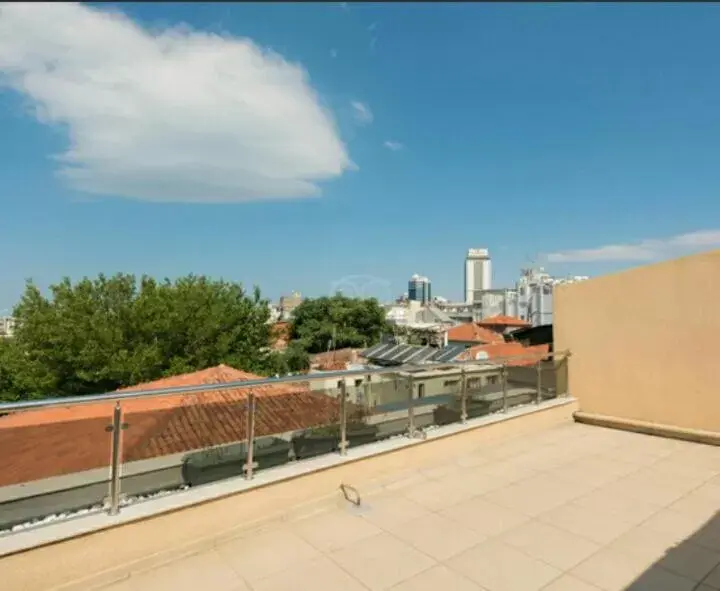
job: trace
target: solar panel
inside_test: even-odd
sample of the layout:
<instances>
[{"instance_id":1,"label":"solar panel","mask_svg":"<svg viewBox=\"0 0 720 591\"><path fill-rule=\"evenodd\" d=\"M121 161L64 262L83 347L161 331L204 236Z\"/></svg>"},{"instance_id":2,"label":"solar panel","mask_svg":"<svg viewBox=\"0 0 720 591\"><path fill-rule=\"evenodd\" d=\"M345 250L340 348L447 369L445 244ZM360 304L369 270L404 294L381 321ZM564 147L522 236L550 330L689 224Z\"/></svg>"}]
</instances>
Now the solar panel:
<instances>
[{"instance_id":1,"label":"solar panel","mask_svg":"<svg viewBox=\"0 0 720 591\"><path fill-rule=\"evenodd\" d=\"M394 352L392 356L387 359L390 361L398 361L401 357L405 355L414 348L412 345L402 345L398 350Z\"/></svg>"},{"instance_id":2,"label":"solar panel","mask_svg":"<svg viewBox=\"0 0 720 591\"><path fill-rule=\"evenodd\" d=\"M387 343L380 343L369 348L361 352L361 356L365 358L369 358L373 357L379 351L387 346Z\"/></svg>"},{"instance_id":3,"label":"solar panel","mask_svg":"<svg viewBox=\"0 0 720 591\"><path fill-rule=\"evenodd\" d=\"M412 362L415 363L425 362L431 358L437 353L437 349L431 347L427 347L427 350L416 357L412 358Z\"/></svg>"},{"instance_id":4,"label":"solar panel","mask_svg":"<svg viewBox=\"0 0 720 591\"><path fill-rule=\"evenodd\" d=\"M408 346L408 348L399 355L396 359L399 363L404 363L412 359L422 351L422 347L412 346Z\"/></svg>"},{"instance_id":5,"label":"solar panel","mask_svg":"<svg viewBox=\"0 0 720 591\"><path fill-rule=\"evenodd\" d=\"M387 355L397 347L397 345L393 343L389 344L383 349L377 353L376 354L376 358L382 359L386 359Z\"/></svg>"},{"instance_id":6,"label":"solar panel","mask_svg":"<svg viewBox=\"0 0 720 591\"><path fill-rule=\"evenodd\" d=\"M451 345L446 347L441 350L433 357L433 361L442 363L444 362L448 362L452 360L465 350L465 345Z\"/></svg>"},{"instance_id":7,"label":"solar panel","mask_svg":"<svg viewBox=\"0 0 720 591\"><path fill-rule=\"evenodd\" d=\"M421 359L425 358L428 353L428 350L432 351L432 349L426 346L422 347L417 347L410 357L405 360L405 362L415 364L413 363L418 363Z\"/></svg>"},{"instance_id":8,"label":"solar panel","mask_svg":"<svg viewBox=\"0 0 720 591\"><path fill-rule=\"evenodd\" d=\"M405 345L392 345L392 347L388 349L383 351L378 358L384 361L391 361L392 359Z\"/></svg>"}]
</instances>

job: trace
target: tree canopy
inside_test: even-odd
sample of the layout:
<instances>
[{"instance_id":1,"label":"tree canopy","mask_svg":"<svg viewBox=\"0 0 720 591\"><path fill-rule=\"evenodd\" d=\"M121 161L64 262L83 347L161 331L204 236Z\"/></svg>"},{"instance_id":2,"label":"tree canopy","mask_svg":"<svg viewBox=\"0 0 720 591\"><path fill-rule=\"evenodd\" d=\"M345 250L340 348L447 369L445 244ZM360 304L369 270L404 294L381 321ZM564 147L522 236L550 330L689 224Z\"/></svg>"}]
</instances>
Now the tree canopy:
<instances>
[{"instance_id":1,"label":"tree canopy","mask_svg":"<svg viewBox=\"0 0 720 591\"><path fill-rule=\"evenodd\" d=\"M50 288L50 297L46 296L30 281L14 312L17 323L15 336L0 343L0 397L9 399L88 394L106 391L167 376L201 369L224 363L246 371L267 375L284 372L302 363L302 353L294 347L287 357L271 351L270 309L257 288L249 294L238 284L192 275L173 281L119 274L112 277L100 276L74 283L67 278Z\"/></svg>"},{"instance_id":2,"label":"tree canopy","mask_svg":"<svg viewBox=\"0 0 720 591\"><path fill-rule=\"evenodd\" d=\"M292 326L292 336L310 353L326 352L330 346L337 349L348 347L362 347L371 345L379 341L388 330L385 311L375 298L365 299L351 298L340 295L305 300L294 310Z\"/></svg>"}]
</instances>

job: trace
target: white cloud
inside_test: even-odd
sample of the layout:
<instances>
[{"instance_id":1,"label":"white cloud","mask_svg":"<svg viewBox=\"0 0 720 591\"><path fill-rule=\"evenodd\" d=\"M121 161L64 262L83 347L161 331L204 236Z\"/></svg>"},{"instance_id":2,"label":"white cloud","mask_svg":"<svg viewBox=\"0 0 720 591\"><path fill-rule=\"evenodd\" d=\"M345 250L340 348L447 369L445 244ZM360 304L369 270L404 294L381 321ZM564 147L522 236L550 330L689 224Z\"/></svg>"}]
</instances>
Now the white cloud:
<instances>
[{"instance_id":1,"label":"white cloud","mask_svg":"<svg viewBox=\"0 0 720 591\"><path fill-rule=\"evenodd\" d=\"M557 263L588 262L619 261L651 261L681 255L688 252L709 247L720 247L720 230L709 230L707 231L698 231L679 235L665 239L650 239L631 244L607 245L592 249L573 250L551 253L546 256L547 261Z\"/></svg>"},{"instance_id":2,"label":"white cloud","mask_svg":"<svg viewBox=\"0 0 720 591\"><path fill-rule=\"evenodd\" d=\"M404 145L398 141L386 140L383 145L387 148L393 151L398 151L403 149Z\"/></svg>"},{"instance_id":3,"label":"white cloud","mask_svg":"<svg viewBox=\"0 0 720 591\"><path fill-rule=\"evenodd\" d=\"M374 118L369 106L364 103L357 101L352 101L351 104L353 111L354 117L357 123L361 125L366 125L372 122Z\"/></svg>"},{"instance_id":4,"label":"white cloud","mask_svg":"<svg viewBox=\"0 0 720 591\"><path fill-rule=\"evenodd\" d=\"M100 10L73 3L24 4L8 3L0 4L0 85L12 88L27 97L39 122L68 130L69 146L59 158L59 174L78 190L154 201L231 202L308 196L319 193L317 182L335 178L353 167L331 114L322 105L304 69L246 39L196 32L186 26L150 32L117 11Z\"/></svg>"}]
</instances>

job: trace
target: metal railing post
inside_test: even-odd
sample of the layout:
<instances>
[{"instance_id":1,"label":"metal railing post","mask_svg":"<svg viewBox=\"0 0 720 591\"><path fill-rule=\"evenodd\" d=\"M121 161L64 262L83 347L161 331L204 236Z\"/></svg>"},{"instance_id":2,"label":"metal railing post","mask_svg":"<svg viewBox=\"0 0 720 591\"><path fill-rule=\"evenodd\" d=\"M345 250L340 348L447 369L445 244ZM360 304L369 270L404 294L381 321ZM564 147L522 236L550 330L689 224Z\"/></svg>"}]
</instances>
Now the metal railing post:
<instances>
[{"instance_id":1,"label":"metal railing post","mask_svg":"<svg viewBox=\"0 0 720 591\"><path fill-rule=\"evenodd\" d=\"M508 412L508 369L506 364L503 364L501 369L502 391L503 412L506 413Z\"/></svg>"},{"instance_id":2,"label":"metal railing post","mask_svg":"<svg viewBox=\"0 0 720 591\"><path fill-rule=\"evenodd\" d=\"M467 421L468 416L467 409L467 380L466 373L464 368L461 369L461 421L464 425Z\"/></svg>"},{"instance_id":3,"label":"metal railing post","mask_svg":"<svg viewBox=\"0 0 720 591\"><path fill-rule=\"evenodd\" d=\"M111 472L109 494L109 515L118 515L120 506L120 474L122 450L122 440L121 436L122 430L127 429L127 424L122 423L122 409L120 403L117 402L113 412L113 419L112 424L106 427L106 431L112 433L111 444Z\"/></svg>"},{"instance_id":4,"label":"metal railing post","mask_svg":"<svg viewBox=\"0 0 720 591\"><path fill-rule=\"evenodd\" d=\"M243 468L246 479L251 480L253 477L253 472L256 465L254 461L255 422L255 416L256 402L254 393L250 392L248 396L247 437L247 447L246 462Z\"/></svg>"},{"instance_id":5,"label":"metal railing post","mask_svg":"<svg viewBox=\"0 0 720 591\"><path fill-rule=\"evenodd\" d=\"M408 379L408 437L413 438L415 434L415 427L414 404L414 379L411 375Z\"/></svg>"},{"instance_id":6,"label":"metal railing post","mask_svg":"<svg viewBox=\"0 0 720 591\"><path fill-rule=\"evenodd\" d=\"M340 382L339 397L340 395L340 437L339 450L341 455L346 455L348 446L347 435L347 393L346 380L342 379Z\"/></svg>"},{"instance_id":7,"label":"metal railing post","mask_svg":"<svg viewBox=\"0 0 720 591\"><path fill-rule=\"evenodd\" d=\"M536 385L537 387L536 404L540 404L542 395L541 396L542 382L542 360L538 360L536 366L537 378Z\"/></svg>"}]
</instances>

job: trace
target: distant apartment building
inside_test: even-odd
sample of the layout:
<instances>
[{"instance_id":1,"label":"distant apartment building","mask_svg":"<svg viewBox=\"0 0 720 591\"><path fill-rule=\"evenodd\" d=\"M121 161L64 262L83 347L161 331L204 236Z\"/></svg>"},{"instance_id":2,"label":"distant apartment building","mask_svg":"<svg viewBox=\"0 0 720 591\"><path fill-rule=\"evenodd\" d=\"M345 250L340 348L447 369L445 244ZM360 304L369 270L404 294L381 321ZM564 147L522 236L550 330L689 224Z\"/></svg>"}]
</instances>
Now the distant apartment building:
<instances>
[{"instance_id":1,"label":"distant apartment building","mask_svg":"<svg viewBox=\"0 0 720 591\"><path fill-rule=\"evenodd\" d=\"M431 281L426 277L421 276L415 273L408 282L408 299L411 301L417 301L424 305L426 305L432 301L431 288Z\"/></svg>"},{"instance_id":2,"label":"distant apartment building","mask_svg":"<svg viewBox=\"0 0 720 591\"><path fill-rule=\"evenodd\" d=\"M11 337L13 336L16 324L14 317L10 316L2 316L0 319L0 338Z\"/></svg>"},{"instance_id":3,"label":"distant apartment building","mask_svg":"<svg viewBox=\"0 0 720 591\"><path fill-rule=\"evenodd\" d=\"M294 311L302 302L303 298L299 292L293 292L288 296L281 296L279 301L280 321L286 321L291 319Z\"/></svg>"},{"instance_id":4,"label":"distant apartment building","mask_svg":"<svg viewBox=\"0 0 720 591\"><path fill-rule=\"evenodd\" d=\"M491 261L488 249L469 249L466 256L465 263L465 299L466 303L474 303L478 300L482 292L491 289L492 283L492 275Z\"/></svg>"},{"instance_id":5,"label":"distant apartment building","mask_svg":"<svg viewBox=\"0 0 720 591\"><path fill-rule=\"evenodd\" d=\"M550 275L542 268L536 269L528 268L522 270L522 274L516 285L517 303L515 312L506 312L511 315L515 315L530 322L532 326L538 326L552 323L553 288L558 285L581 282L587 280L589 276L571 276L558 278Z\"/></svg>"}]
</instances>

